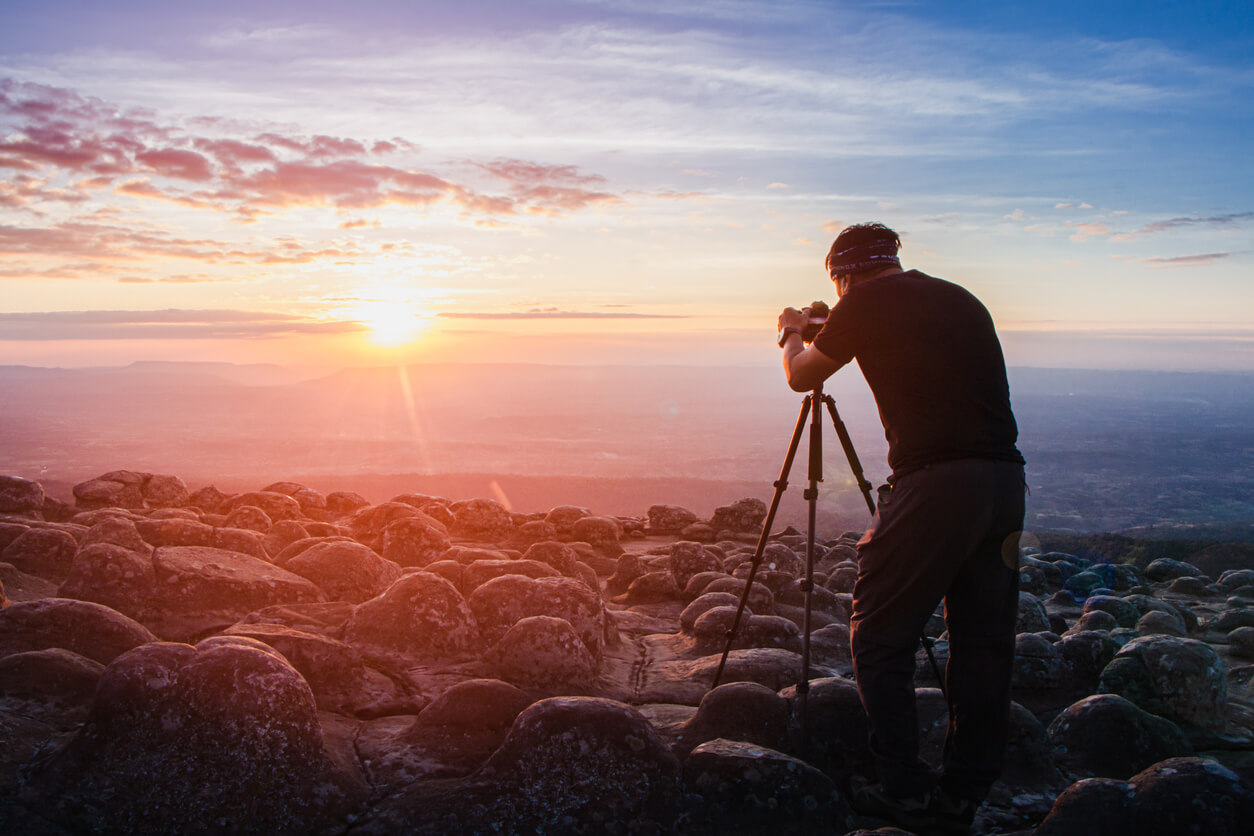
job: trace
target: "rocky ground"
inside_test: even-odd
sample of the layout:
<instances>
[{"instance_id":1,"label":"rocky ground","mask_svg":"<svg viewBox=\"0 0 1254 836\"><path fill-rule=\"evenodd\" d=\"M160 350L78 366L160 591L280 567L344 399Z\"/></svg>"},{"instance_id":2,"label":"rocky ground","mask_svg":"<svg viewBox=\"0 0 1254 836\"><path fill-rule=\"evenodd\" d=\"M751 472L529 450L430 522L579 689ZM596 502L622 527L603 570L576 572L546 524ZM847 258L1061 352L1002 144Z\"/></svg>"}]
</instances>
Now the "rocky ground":
<instances>
[{"instance_id":1,"label":"rocky ground","mask_svg":"<svg viewBox=\"0 0 1254 836\"><path fill-rule=\"evenodd\" d=\"M174 476L120 471L75 486L73 504L47 498L38 482L0 478L0 833L107 833L810 833L893 832L881 821L855 816L846 802L851 776L870 774L865 721L851 676L848 624L858 531L822 538L816 556L809 694L801 700L805 537L786 530L770 538L719 688L711 687L766 510L756 499L721 508L707 521L677 506L656 505L640 518L606 516L568 505L535 515L512 514L495 502L406 494L375 506L349 491L324 494L285 481L237 495L188 488ZM1240 834L1254 816L1254 567L1211 578L1187 563L1159 559L1145 569L1024 550L1008 768L975 820L978 833ZM946 705L922 650L916 680L925 756L937 762L947 722ZM947 656L940 613L928 627L940 665Z\"/></svg>"}]
</instances>

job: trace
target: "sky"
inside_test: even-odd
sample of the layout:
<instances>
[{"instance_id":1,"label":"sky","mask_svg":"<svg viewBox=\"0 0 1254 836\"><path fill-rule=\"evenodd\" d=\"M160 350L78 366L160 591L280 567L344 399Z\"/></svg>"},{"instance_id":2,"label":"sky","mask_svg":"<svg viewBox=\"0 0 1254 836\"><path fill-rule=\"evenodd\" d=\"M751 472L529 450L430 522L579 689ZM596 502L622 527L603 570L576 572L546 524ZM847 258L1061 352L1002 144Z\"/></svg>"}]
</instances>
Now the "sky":
<instances>
[{"instance_id":1,"label":"sky","mask_svg":"<svg viewBox=\"0 0 1254 836\"><path fill-rule=\"evenodd\" d=\"M850 222L882 221L903 235L903 264L966 285L991 309L1011 366L1254 371L1254 142L1254 14L1241 2L850 2L673 0L390 2L4 2L0 30L0 364L85 367L163 358L332 367L424 362L778 364L775 324L780 308L835 296L822 264L834 234Z\"/></svg>"}]
</instances>

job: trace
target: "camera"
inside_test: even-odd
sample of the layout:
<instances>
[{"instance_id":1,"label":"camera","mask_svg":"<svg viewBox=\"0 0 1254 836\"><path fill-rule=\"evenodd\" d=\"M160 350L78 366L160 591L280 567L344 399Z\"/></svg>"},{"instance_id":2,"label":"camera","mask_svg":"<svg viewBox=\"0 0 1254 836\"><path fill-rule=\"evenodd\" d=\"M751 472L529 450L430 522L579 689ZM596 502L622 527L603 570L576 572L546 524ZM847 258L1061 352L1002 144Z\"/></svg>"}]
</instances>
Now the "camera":
<instances>
[{"instance_id":1,"label":"camera","mask_svg":"<svg viewBox=\"0 0 1254 836\"><path fill-rule=\"evenodd\" d=\"M827 304L820 300L815 300L804 310L808 315L807 323L802 332L802 341L808 344L812 342L826 323L830 310Z\"/></svg>"},{"instance_id":2,"label":"camera","mask_svg":"<svg viewBox=\"0 0 1254 836\"><path fill-rule=\"evenodd\" d=\"M800 334L804 343L808 344L813 341L825 324L830 311L828 305L820 300L816 300L801 310L807 315L807 321ZM785 334L781 332L778 337L779 344L783 347Z\"/></svg>"}]
</instances>

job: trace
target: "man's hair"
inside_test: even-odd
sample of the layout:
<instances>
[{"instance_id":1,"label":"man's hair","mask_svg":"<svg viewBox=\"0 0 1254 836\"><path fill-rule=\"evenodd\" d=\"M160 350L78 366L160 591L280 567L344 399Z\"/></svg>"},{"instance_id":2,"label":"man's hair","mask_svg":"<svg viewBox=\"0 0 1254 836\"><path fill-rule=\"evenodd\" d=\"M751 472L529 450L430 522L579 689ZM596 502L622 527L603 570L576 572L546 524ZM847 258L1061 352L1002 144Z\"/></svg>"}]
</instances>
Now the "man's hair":
<instances>
[{"instance_id":1,"label":"man's hair","mask_svg":"<svg viewBox=\"0 0 1254 836\"><path fill-rule=\"evenodd\" d=\"M900 250L901 242L896 232L880 223L863 223L845 227L833 243L825 260L825 265L830 272L834 265L847 264L851 266L848 272L859 272L881 266L887 266L888 261L896 261L896 253ZM883 265L868 262L883 261Z\"/></svg>"}]
</instances>

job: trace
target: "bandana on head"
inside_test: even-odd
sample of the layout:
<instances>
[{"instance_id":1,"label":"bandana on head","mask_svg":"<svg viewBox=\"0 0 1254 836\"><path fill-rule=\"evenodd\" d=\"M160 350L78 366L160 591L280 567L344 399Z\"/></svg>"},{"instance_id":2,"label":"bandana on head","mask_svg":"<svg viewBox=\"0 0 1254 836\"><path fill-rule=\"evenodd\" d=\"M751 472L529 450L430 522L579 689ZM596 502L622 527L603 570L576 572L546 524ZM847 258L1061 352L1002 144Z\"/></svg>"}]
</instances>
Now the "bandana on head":
<instances>
[{"instance_id":1,"label":"bandana on head","mask_svg":"<svg viewBox=\"0 0 1254 836\"><path fill-rule=\"evenodd\" d=\"M900 268L900 263L897 254L897 243L891 240L879 240L853 246L835 253L830 259L829 268L832 275L839 275L858 272L872 268L894 266Z\"/></svg>"}]
</instances>

